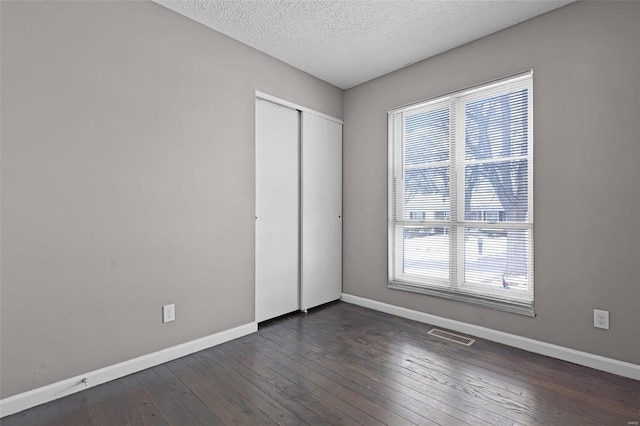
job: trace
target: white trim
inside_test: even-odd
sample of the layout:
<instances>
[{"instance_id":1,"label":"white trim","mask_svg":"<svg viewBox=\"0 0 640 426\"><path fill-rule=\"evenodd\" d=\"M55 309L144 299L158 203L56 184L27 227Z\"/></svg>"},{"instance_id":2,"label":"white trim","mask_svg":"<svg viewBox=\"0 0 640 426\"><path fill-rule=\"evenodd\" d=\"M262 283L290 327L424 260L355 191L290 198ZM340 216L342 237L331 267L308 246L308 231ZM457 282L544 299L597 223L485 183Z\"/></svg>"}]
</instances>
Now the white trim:
<instances>
[{"instance_id":1,"label":"white trim","mask_svg":"<svg viewBox=\"0 0 640 426\"><path fill-rule=\"evenodd\" d=\"M128 375L223 343L239 338L257 331L257 322L253 322L198 339L171 347L97 370L22 393L0 400L0 417L7 416L48 402ZM82 382L86 378L86 383Z\"/></svg>"},{"instance_id":2,"label":"white trim","mask_svg":"<svg viewBox=\"0 0 640 426\"><path fill-rule=\"evenodd\" d=\"M344 124L342 120L338 118L324 114L320 112L313 110L286 100L271 95L255 90L255 96L256 98L264 100L283 106L304 112L338 123L339 124Z\"/></svg>"},{"instance_id":3,"label":"white trim","mask_svg":"<svg viewBox=\"0 0 640 426\"><path fill-rule=\"evenodd\" d=\"M487 328L450 319L413 310L377 301L343 293L341 300L345 302L394 315L423 323L445 328L500 343L535 353L574 363L580 365L634 379L640 380L640 365L617 360L552 344Z\"/></svg>"},{"instance_id":4,"label":"white trim","mask_svg":"<svg viewBox=\"0 0 640 426\"><path fill-rule=\"evenodd\" d=\"M533 77L533 69L528 69L530 70L504 77L479 83L457 91L450 92L425 99L398 106L388 110L388 114L396 113L402 111L406 111L430 105L434 103L465 96L472 94L480 89L487 89L491 90L503 85L509 84L524 79Z\"/></svg>"}]
</instances>

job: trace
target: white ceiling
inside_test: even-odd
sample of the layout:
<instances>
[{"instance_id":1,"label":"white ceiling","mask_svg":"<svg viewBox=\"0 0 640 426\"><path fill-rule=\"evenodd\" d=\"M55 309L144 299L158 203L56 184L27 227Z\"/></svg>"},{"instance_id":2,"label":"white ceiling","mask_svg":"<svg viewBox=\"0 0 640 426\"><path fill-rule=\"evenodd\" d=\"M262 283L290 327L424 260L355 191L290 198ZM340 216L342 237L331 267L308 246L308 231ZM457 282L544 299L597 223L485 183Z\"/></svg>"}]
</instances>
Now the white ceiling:
<instances>
[{"instance_id":1,"label":"white ceiling","mask_svg":"<svg viewBox=\"0 0 640 426\"><path fill-rule=\"evenodd\" d=\"M349 88L418 61L425 59L570 3L575 0L517 0L497 1L479 0L469 1L451 0L447 1L421 0L152 0L166 7L272 56L286 63L343 89Z\"/></svg>"}]
</instances>

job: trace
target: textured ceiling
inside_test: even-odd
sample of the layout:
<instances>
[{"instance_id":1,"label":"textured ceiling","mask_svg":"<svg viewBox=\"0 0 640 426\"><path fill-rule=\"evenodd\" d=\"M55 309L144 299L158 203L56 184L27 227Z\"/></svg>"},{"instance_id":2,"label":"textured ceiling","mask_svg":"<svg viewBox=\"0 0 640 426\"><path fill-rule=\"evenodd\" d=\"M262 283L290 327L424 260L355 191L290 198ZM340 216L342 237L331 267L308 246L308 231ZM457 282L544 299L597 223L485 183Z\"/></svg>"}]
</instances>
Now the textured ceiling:
<instances>
[{"instance_id":1,"label":"textured ceiling","mask_svg":"<svg viewBox=\"0 0 640 426\"><path fill-rule=\"evenodd\" d=\"M567 4L574 0L547 1L543 0L480 1L386 0L153 0L164 6L341 88L345 89L469 42Z\"/></svg>"}]
</instances>

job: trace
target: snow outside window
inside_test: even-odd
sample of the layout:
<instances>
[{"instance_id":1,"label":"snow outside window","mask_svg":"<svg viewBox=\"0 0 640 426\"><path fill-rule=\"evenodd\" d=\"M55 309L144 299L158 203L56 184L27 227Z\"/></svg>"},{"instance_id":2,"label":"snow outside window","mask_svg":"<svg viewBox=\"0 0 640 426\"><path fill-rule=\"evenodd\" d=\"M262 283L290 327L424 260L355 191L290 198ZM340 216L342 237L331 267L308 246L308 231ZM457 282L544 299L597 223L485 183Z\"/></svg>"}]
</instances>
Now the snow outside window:
<instances>
[{"instance_id":1,"label":"snow outside window","mask_svg":"<svg viewBox=\"0 0 640 426\"><path fill-rule=\"evenodd\" d=\"M435 295L533 316L533 179L532 72L520 75L434 99L391 110L389 114L389 287Z\"/></svg>"}]
</instances>

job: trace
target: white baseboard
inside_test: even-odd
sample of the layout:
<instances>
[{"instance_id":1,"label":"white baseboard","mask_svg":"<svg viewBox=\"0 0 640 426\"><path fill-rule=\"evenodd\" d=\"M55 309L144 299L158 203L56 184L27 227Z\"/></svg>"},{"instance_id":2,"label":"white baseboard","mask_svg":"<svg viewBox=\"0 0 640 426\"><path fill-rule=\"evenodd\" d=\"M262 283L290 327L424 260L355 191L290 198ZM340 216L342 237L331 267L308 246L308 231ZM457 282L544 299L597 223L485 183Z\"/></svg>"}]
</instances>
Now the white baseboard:
<instances>
[{"instance_id":1,"label":"white baseboard","mask_svg":"<svg viewBox=\"0 0 640 426\"><path fill-rule=\"evenodd\" d=\"M7 416L48 402L125 376L229 341L253 333L257 331L257 323L252 322L231 329L142 356L81 375L22 393L0 400L0 417ZM86 385L82 379L87 379Z\"/></svg>"},{"instance_id":2,"label":"white baseboard","mask_svg":"<svg viewBox=\"0 0 640 426\"><path fill-rule=\"evenodd\" d=\"M510 346L584 366L630 378L640 380L640 365L617 360L556 345L471 324L445 318L369 299L343 293L341 300L346 302L412 320L468 334Z\"/></svg>"}]
</instances>

